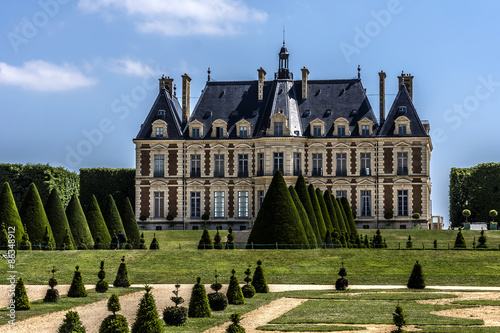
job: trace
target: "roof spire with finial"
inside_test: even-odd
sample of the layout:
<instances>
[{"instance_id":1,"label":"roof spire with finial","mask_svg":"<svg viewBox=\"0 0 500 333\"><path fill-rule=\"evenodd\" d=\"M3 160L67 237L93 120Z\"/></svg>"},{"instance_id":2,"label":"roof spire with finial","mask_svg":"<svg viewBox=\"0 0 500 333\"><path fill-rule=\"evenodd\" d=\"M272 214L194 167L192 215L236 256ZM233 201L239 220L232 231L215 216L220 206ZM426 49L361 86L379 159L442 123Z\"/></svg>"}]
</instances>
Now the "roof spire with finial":
<instances>
[{"instance_id":1,"label":"roof spire with finial","mask_svg":"<svg viewBox=\"0 0 500 333\"><path fill-rule=\"evenodd\" d=\"M360 79L360 74L361 68L359 64L357 69L358 73L358 79Z\"/></svg>"},{"instance_id":2,"label":"roof spire with finial","mask_svg":"<svg viewBox=\"0 0 500 333\"><path fill-rule=\"evenodd\" d=\"M210 66L207 71L208 75L208 77L207 81L209 82L211 78L210 74L211 74Z\"/></svg>"},{"instance_id":3,"label":"roof spire with finial","mask_svg":"<svg viewBox=\"0 0 500 333\"><path fill-rule=\"evenodd\" d=\"M174 97L176 97L176 91L177 87L176 89L176 84L174 84L174 89L173 87L174 93Z\"/></svg>"},{"instance_id":4,"label":"roof spire with finial","mask_svg":"<svg viewBox=\"0 0 500 333\"><path fill-rule=\"evenodd\" d=\"M283 46L285 46L285 26L283 26Z\"/></svg>"}]
</instances>

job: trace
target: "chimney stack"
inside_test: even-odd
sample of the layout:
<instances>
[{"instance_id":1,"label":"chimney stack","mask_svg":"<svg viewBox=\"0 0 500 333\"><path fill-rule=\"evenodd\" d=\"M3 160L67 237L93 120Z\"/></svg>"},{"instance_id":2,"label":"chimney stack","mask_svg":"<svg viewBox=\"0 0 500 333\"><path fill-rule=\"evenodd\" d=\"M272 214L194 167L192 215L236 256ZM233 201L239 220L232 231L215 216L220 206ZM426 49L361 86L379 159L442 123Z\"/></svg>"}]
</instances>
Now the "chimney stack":
<instances>
[{"instance_id":1,"label":"chimney stack","mask_svg":"<svg viewBox=\"0 0 500 333\"><path fill-rule=\"evenodd\" d=\"M385 121L385 84L386 72L382 71L378 73L379 75L379 105L380 111L379 109L380 115L380 126L382 126Z\"/></svg>"},{"instance_id":2,"label":"chimney stack","mask_svg":"<svg viewBox=\"0 0 500 333\"><path fill-rule=\"evenodd\" d=\"M400 76L398 76L399 87L402 83L403 84L405 85L411 100L413 101L413 78L415 77L410 74L404 74L403 70Z\"/></svg>"},{"instance_id":3,"label":"chimney stack","mask_svg":"<svg viewBox=\"0 0 500 333\"><path fill-rule=\"evenodd\" d=\"M309 71L305 66L301 69L302 73L302 99L305 100L307 99L308 91L308 77Z\"/></svg>"},{"instance_id":4,"label":"chimney stack","mask_svg":"<svg viewBox=\"0 0 500 333\"><path fill-rule=\"evenodd\" d=\"M263 96L263 91L265 79L266 72L265 71L261 66L258 70L258 101L262 101L264 97Z\"/></svg>"},{"instance_id":5,"label":"chimney stack","mask_svg":"<svg viewBox=\"0 0 500 333\"><path fill-rule=\"evenodd\" d=\"M162 89L166 89L169 96L172 98L173 88L173 78L167 77L166 77L163 75L159 80L159 90L161 93Z\"/></svg>"},{"instance_id":6,"label":"chimney stack","mask_svg":"<svg viewBox=\"0 0 500 333\"><path fill-rule=\"evenodd\" d=\"M183 74L185 75L182 75L182 120L183 124L187 124L188 121L190 117L190 85L191 79L187 74Z\"/></svg>"}]
</instances>

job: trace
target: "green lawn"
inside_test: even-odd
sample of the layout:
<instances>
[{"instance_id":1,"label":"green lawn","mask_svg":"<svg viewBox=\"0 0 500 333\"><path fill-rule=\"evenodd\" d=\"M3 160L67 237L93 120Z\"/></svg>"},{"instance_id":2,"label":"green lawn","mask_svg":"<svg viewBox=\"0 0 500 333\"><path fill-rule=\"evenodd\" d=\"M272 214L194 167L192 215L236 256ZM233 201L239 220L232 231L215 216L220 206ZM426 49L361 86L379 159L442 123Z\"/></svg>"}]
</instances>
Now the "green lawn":
<instances>
[{"instance_id":1,"label":"green lawn","mask_svg":"<svg viewBox=\"0 0 500 333\"><path fill-rule=\"evenodd\" d=\"M348 331L352 331L365 330L365 327L355 326L328 325L309 325L305 324L289 325L282 325L276 324L278 325L266 325L258 327L259 330L268 331L293 332L327 332Z\"/></svg>"}]
</instances>

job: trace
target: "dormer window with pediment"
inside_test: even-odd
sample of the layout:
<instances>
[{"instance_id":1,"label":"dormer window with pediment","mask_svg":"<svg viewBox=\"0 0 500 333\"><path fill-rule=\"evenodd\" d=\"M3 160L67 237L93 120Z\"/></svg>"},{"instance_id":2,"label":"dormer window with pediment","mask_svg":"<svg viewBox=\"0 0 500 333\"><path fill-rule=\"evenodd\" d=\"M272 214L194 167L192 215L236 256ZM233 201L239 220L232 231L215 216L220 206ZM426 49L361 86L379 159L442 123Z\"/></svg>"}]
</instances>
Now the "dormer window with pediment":
<instances>
[{"instance_id":1,"label":"dormer window with pediment","mask_svg":"<svg viewBox=\"0 0 500 333\"><path fill-rule=\"evenodd\" d=\"M289 136L290 134L290 130L288 126L288 117L286 116L278 109L278 112L274 114L270 117L270 125L266 133L269 136Z\"/></svg>"},{"instance_id":2,"label":"dormer window with pediment","mask_svg":"<svg viewBox=\"0 0 500 333\"><path fill-rule=\"evenodd\" d=\"M212 124L212 137L215 138L226 138L227 136L227 124L224 120L220 119L216 119Z\"/></svg>"},{"instance_id":3,"label":"dormer window with pediment","mask_svg":"<svg viewBox=\"0 0 500 333\"><path fill-rule=\"evenodd\" d=\"M202 123L197 120L193 120L189 125L189 137L191 138L195 138L195 139L203 137L203 136L204 130L203 132L204 127L203 123Z\"/></svg>"},{"instance_id":4,"label":"dormer window with pediment","mask_svg":"<svg viewBox=\"0 0 500 333\"><path fill-rule=\"evenodd\" d=\"M334 128L333 135L341 137L348 136L350 135L349 124L348 120L346 118L340 117L334 121Z\"/></svg>"},{"instance_id":5,"label":"dormer window with pediment","mask_svg":"<svg viewBox=\"0 0 500 333\"><path fill-rule=\"evenodd\" d=\"M372 135L373 127L373 121L365 117L365 118L362 119L358 121L358 125L359 133L360 136L366 136L364 137L370 136Z\"/></svg>"},{"instance_id":6,"label":"dormer window with pediment","mask_svg":"<svg viewBox=\"0 0 500 333\"><path fill-rule=\"evenodd\" d=\"M167 124L164 120L158 119L152 123L152 130L151 137L153 138L157 138L161 139L163 138L167 138Z\"/></svg>"},{"instance_id":7,"label":"dormer window with pediment","mask_svg":"<svg viewBox=\"0 0 500 333\"><path fill-rule=\"evenodd\" d=\"M310 122L310 135L314 137L323 137L325 133L325 122L321 120L318 117Z\"/></svg>"},{"instance_id":8,"label":"dormer window with pediment","mask_svg":"<svg viewBox=\"0 0 500 333\"><path fill-rule=\"evenodd\" d=\"M411 135L410 120L405 116L399 116L395 121L395 127L394 134L402 136Z\"/></svg>"},{"instance_id":9,"label":"dormer window with pediment","mask_svg":"<svg viewBox=\"0 0 500 333\"><path fill-rule=\"evenodd\" d=\"M247 121L244 118L236 123L236 132L238 137L242 138L246 138L250 137L251 129L251 123Z\"/></svg>"}]
</instances>

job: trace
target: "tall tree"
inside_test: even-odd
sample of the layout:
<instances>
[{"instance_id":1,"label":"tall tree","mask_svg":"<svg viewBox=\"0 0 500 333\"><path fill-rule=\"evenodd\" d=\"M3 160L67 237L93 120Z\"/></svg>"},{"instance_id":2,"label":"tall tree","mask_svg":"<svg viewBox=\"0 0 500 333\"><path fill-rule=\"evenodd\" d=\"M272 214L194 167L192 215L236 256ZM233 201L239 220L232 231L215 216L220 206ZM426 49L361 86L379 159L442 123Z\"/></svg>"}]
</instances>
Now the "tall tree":
<instances>
[{"instance_id":1,"label":"tall tree","mask_svg":"<svg viewBox=\"0 0 500 333\"><path fill-rule=\"evenodd\" d=\"M299 198L297 193L294 187L291 184L289 187L289 191L294 202L302 222L309 244L309 248L316 248L317 241L316 236L313 229L311 225L306 211L302 203Z\"/></svg>"},{"instance_id":2,"label":"tall tree","mask_svg":"<svg viewBox=\"0 0 500 333\"><path fill-rule=\"evenodd\" d=\"M316 244L322 244L322 239L321 239L316 217L314 211L305 180L303 176L299 175L295 185L295 189L298 195L300 200L302 203L307 214L312 228L316 236Z\"/></svg>"},{"instance_id":3,"label":"tall tree","mask_svg":"<svg viewBox=\"0 0 500 333\"><path fill-rule=\"evenodd\" d=\"M76 241L73 243L76 248L81 247L84 245L88 247L93 248L94 242L88 223L84 213L77 195L74 193L66 209L66 214L73 238Z\"/></svg>"},{"instance_id":4,"label":"tall tree","mask_svg":"<svg viewBox=\"0 0 500 333\"><path fill-rule=\"evenodd\" d=\"M109 244L111 243L111 237L106 225L99 206L95 196L93 196L87 208L86 215L87 221L93 238L97 243L97 237L99 237L100 241L104 248L109 248Z\"/></svg>"},{"instance_id":5,"label":"tall tree","mask_svg":"<svg viewBox=\"0 0 500 333\"><path fill-rule=\"evenodd\" d=\"M324 219L326 230L327 228L327 233L329 234L334 231L333 230L333 226L330 217L329 212L327 208L326 203L323 197L322 192L318 187L316 190L316 194L321 210Z\"/></svg>"},{"instance_id":6,"label":"tall tree","mask_svg":"<svg viewBox=\"0 0 500 333\"><path fill-rule=\"evenodd\" d=\"M292 247L301 247L301 244L307 244L308 242L304 228L301 222L299 214L296 208L281 172L277 171L274 176L258 214L248 240L248 243L261 244L267 244L262 247L273 247L269 244L279 243L277 244L286 244Z\"/></svg>"},{"instance_id":7,"label":"tall tree","mask_svg":"<svg viewBox=\"0 0 500 333\"><path fill-rule=\"evenodd\" d=\"M310 196L312 204L316 218L319 231L320 235L321 242L320 244L324 243L327 231L324 219L321 210L314 186L311 183L308 187L309 196Z\"/></svg>"},{"instance_id":8,"label":"tall tree","mask_svg":"<svg viewBox=\"0 0 500 333\"><path fill-rule=\"evenodd\" d=\"M135 218L132 206L128 197L125 197L122 201L120 212L120 214L127 238L128 242L133 245L134 248L139 248L140 244L140 234L137 222Z\"/></svg>"},{"instance_id":9,"label":"tall tree","mask_svg":"<svg viewBox=\"0 0 500 333\"><path fill-rule=\"evenodd\" d=\"M21 206L20 211L21 220L27 229L33 249L41 249L41 244L47 243L49 248L54 248L55 246L54 237L46 214L37 189L34 183L31 183ZM44 238L46 231L49 237L48 243Z\"/></svg>"},{"instance_id":10,"label":"tall tree","mask_svg":"<svg viewBox=\"0 0 500 333\"><path fill-rule=\"evenodd\" d=\"M111 194L109 194L104 201L102 205L102 209L101 211L110 235L117 234L121 232L125 234L125 230L118 210L115 202Z\"/></svg>"},{"instance_id":11,"label":"tall tree","mask_svg":"<svg viewBox=\"0 0 500 333\"><path fill-rule=\"evenodd\" d=\"M333 230L336 230L339 235L341 231L338 220L337 215L334 204L332 200L332 196L328 190L325 190L323 197L324 200L326 204L329 214L332 225Z\"/></svg>"},{"instance_id":12,"label":"tall tree","mask_svg":"<svg viewBox=\"0 0 500 333\"><path fill-rule=\"evenodd\" d=\"M14 228L15 239L17 243L21 242L24 231L23 225L11 190L9 184L10 183L5 182L2 187L2 189L0 192L0 225L4 222L6 230L12 230L8 227Z\"/></svg>"},{"instance_id":13,"label":"tall tree","mask_svg":"<svg viewBox=\"0 0 500 333\"><path fill-rule=\"evenodd\" d=\"M345 213L347 217L348 222L350 231L350 234L357 238L358 234L357 230L352 211L350 204L346 197L342 197L341 201L345 211Z\"/></svg>"},{"instance_id":14,"label":"tall tree","mask_svg":"<svg viewBox=\"0 0 500 333\"><path fill-rule=\"evenodd\" d=\"M68 220L59 195L57 188L54 187L51 192L45 204L45 211L51 227L56 245L57 248L63 248L63 244L65 243L66 232L72 244L75 244L74 238L73 238ZM67 246L68 244L64 244Z\"/></svg>"}]
</instances>

